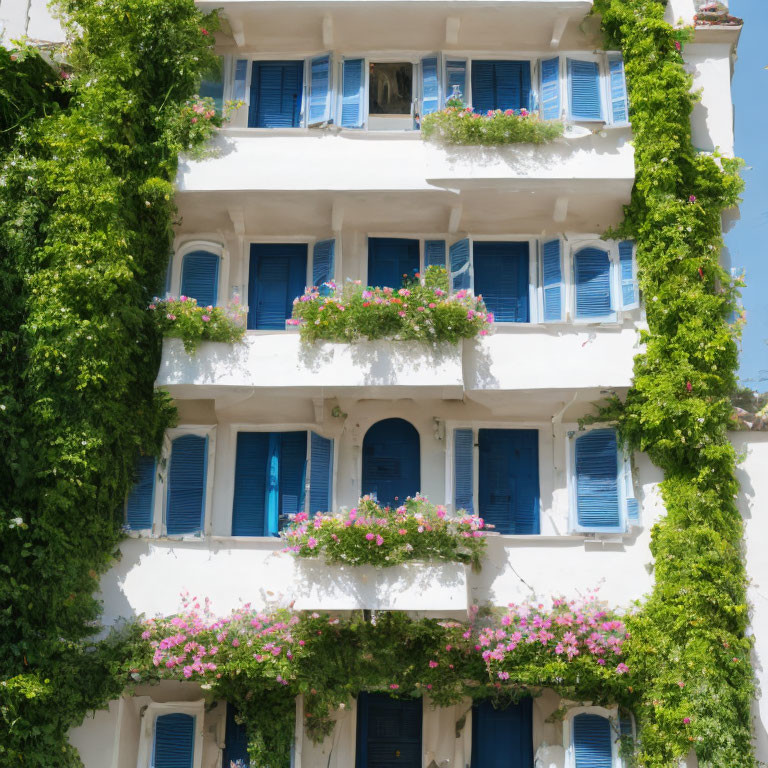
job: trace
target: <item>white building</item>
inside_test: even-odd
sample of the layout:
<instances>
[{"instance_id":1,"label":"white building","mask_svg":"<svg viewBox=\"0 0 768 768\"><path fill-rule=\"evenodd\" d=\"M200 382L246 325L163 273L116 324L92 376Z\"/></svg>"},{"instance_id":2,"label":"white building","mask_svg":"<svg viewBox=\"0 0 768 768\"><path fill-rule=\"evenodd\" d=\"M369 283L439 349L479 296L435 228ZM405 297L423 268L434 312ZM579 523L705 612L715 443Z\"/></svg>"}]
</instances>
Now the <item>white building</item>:
<instances>
[{"instance_id":1,"label":"white building","mask_svg":"<svg viewBox=\"0 0 768 768\"><path fill-rule=\"evenodd\" d=\"M264 605L276 598L310 610L397 609L460 618L472 603L503 605L532 596L586 593L595 587L609 604L625 607L651 590L649 530L663 512L657 491L660 473L643 455L616 458L615 504L600 518L582 516L576 500L576 452L596 438L610 448L611 433L577 433L577 423L605 393L627 393L644 318L631 243L601 241L600 233L621 221L634 181L632 130L628 123L620 52L604 51L589 0L406 0L227 0L199 5L223 8L224 30L216 39L225 65L220 97L246 101L216 140L216 157L182 164L178 178L179 224L167 290L219 305L239 294L248 308L248 331L244 345L205 344L191 357L178 340L166 339L157 384L173 394L181 418L166 440L166 464L144 466L145 494L128 502L132 535L122 546L122 559L102 581L105 625L123 617L167 615L178 610L181 590L207 596L222 615L243 602ZM306 563L284 554L263 506L248 497L237 459L264 468L269 444L281 449L280 513L287 514L324 497L331 507L354 506L361 493L377 492L380 499L419 491L452 509L469 504L497 526L479 575L458 566L410 566L379 571ZM482 293L498 321L491 337L433 348L415 342L319 343L307 349L286 325L293 297L322 278L382 285L435 262L447 265L458 285ZM195 716L186 764L199 768L227 767L236 737L225 705L206 712L198 685L167 682L116 701L70 734L88 768L150 768L166 714ZM576 129L550 144L449 148L421 141L417 117L442 104L456 85L473 107L552 109ZM696 147L734 154L730 81L738 29L700 28L684 54L703 96L692 116ZM546 722L562 701L547 691L524 717L528 746L546 768L588 768L574 760L574 708L563 723ZM418 702L421 737L413 766L465 766L471 759L470 727L454 738L455 711L436 709ZM314 745L302 732L299 700L293 763L304 768L355 765L358 717L355 705L340 713L333 744ZM6 39L23 34L48 41L60 34L40 4L0 0ZM754 501L765 444L753 444L742 472L744 510ZM768 625L768 609L760 592L760 544L748 544L757 627ZM691 22L695 0L670 0L667 17ZM768 758L764 710L756 727L759 758ZM584 270L601 288L597 294L585 291ZM622 765L612 741L607 765ZM763 541L754 517L747 532ZM492 456L506 460L502 480Z\"/></svg>"}]
</instances>

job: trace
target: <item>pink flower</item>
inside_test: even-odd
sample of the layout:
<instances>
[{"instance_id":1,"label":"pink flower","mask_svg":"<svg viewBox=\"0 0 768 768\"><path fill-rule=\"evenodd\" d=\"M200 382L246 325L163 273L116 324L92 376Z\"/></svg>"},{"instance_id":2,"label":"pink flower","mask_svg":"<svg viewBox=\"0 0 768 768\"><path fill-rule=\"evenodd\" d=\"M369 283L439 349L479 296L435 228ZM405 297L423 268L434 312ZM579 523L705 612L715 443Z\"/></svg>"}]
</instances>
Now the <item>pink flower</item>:
<instances>
[{"instance_id":1,"label":"pink flower","mask_svg":"<svg viewBox=\"0 0 768 768\"><path fill-rule=\"evenodd\" d=\"M429 306L430 309L432 309L436 308L436 304L434 302L430 302L428 306Z\"/></svg>"},{"instance_id":2,"label":"pink flower","mask_svg":"<svg viewBox=\"0 0 768 768\"><path fill-rule=\"evenodd\" d=\"M382 536L381 535L377 535L376 538L376 544L377 546L381 546L384 542L384 540Z\"/></svg>"},{"instance_id":3,"label":"pink flower","mask_svg":"<svg viewBox=\"0 0 768 768\"><path fill-rule=\"evenodd\" d=\"M369 541L373 540L375 536L374 535L372 532L370 532L365 535L365 538Z\"/></svg>"},{"instance_id":4,"label":"pink flower","mask_svg":"<svg viewBox=\"0 0 768 768\"><path fill-rule=\"evenodd\" d=\"M176 316L170 313L169 313L166 315L167 319L168 319L172 321L176 319Z\"/></svg>"},{"instance_id":5,"label":"pink flower","mask_svg":"<svg viewBox=\"0 0 768 768\"><path fill-rule=\"evenodd\" d=\"M675 41L674 46L675 44L675 47L678 52L682 50L682 46L680 42L679 41Z\"/></svg>"},{"instance_id":6,"label":"pink flower","mask_svg":"<svg viewBox=\"0 0 768 768\"><path fill-rule=\"evenodd\" d=\"M407 530L402 528L398 530L399 535L405 535L407 534Z\"/></svg>"},{"instance_id":7,"label":"pink flower","mask_svg":"<svg viewBox=\"0 0 768 768\"><path fill-rule=\"evenodd\" d=\"M691 723L691 719L688 717L684 717L683 719L683 723L687 725Z\"/></svg>"},{"instance_id":8,"label":"pink flower","mask_svg":"<svg viewBox=\"0 0 768 768\"><path fill-rule=\"evenodd\" d=\"M508 680L510 676L508 672L504 671L499 671L498 674L499 679L504 680Z\"/></svg>"},{"instance_id":9,"label":"pink flower","mask_svg":"<svg viewBox=\"0 0 768 768\"><path fill-rule=\"evenodd\" d=\"M203 322L209 322L210 320L210 316L206 315L202 315L201 319L202 319Z\"/></svg>"},{"instance_id":10,"label":"pink flower","mask_svg":"<svg viewBox=\"0 0 768 768\"><path fill-rule=\"evenodd\" d=\"M623 674L628 672L629 670L628 666L622 662L617 665L616 669L616 673L619 674Z\"/></svg>"},{"instance_id":11,"label":"pink flower","mask_svg":"<svg viewBox=\"0 0 768 768\"><path fill-rule=\"evenodd\" d=\"M436 668L440 665L439 664L438 662L434 660L430 660L429 663L429 667L432 668Z\"/></svg>"},{"instance_id":12,"label":"pink flower","mask_svg":"<svg viewBox=\"0 0 768 768\"><path fill-rule=\"evenodd\" d=\"M205 28L201 28L200 30L202 35L207 36L209 35L209 31Z\"/></svg>"},{"instance_id":13,"label":"pink flower","mask_svg":"<svg viewBox=\"0 0 768 768\"><path fill-rule=\"evenodd\" d=\"M400 686L398 684L394 683L393 683L389 685L389 688L392 690L398 690Z\"/></svg>"},{"instance_id":14,"label":"pink flower","mask_svg":"<svg viewBox=\"0 0 768 768\"><path fill-rule=\"evenodd\" d=\"M186 302L188 299L188 297L184 295L181 295L179 299L182 302Z\"/></svg>"},{"instance_id":15,"label":"pink flower","mask_svg":"<svg viewBox=\"0 0 768 768\"><path fill-rule=\"evenodd\" d=\"M314 549L318 544L318 540L313 537L309 537L308 542L307 540L307 545L309 549Z\"/></svg>"},{"instance_id":16,"label":"pink flower","mask_svg":"<svg viewBox=\"0 0 768 768\"><path fill-rule=\"evenodd\" d=\"M191 123L193 124L197 123L197 119L198 118L194 117L192 118L191 119Z\"/></svg>"},{"instance_id":17,"label":"pink flower","mask_svg":"<svg viewBox=\"0 0 768 768\"><path fill-rule=\"evenodd\" d=\"M689 203L695 203L697 198L696 199L695 195L690 195L689 198Z\"/></svg>"}]
</instances>

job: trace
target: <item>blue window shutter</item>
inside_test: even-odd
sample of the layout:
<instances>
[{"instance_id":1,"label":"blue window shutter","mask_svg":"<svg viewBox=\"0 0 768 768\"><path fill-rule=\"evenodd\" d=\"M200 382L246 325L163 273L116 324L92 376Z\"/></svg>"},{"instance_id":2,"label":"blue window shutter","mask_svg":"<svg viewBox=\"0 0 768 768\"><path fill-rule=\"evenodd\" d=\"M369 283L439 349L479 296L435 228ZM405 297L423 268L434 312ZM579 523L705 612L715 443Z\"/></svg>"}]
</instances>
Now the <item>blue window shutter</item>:
<instances>
[{"instance_id":1,"label":"blue window shutter","mask_svg":"<svg viewBox=\"0 0 768 768\"><path fill-rule=\"evenodd\" d=\"M306 283L307 261L307 246L303 244L252 244L249 263L248 308L247 329L284 330L285 320L291 317L294 299L303 293Z\"/></svg>"},{"instance_id":2,"label":"blue window shutter","mask_svg":"<svg viewBox=\"0 0 768 768\"><path fill-rule=\"evenodd\" d=\"M470 254L469 239L465 238L450 245L449 250L450 280L452 291L465 290L470 290L472 285L470 266Z\"/></svg>"},{"instance_id":3,"label":"blue window shutter","mask_svg":"<svg viewBox=\"0 0 768 768\"><path fill-rule=\"evenodd\" d=\"M639 292L636 274L635 261L635 251L634 242L628 240L619 242L619 262L621 282L622 300L622 308L626 310L637 308L639 305Z\"/></svg>"},{"instance_id":4,"label":"blue window shutter","mask_svg":"<svg viewBox=\"0 0 768 768\"><path fill-rule=\"evenodd\" d=\"M129 494L126 504L126 526L131 530L144 530L152 528L156 462L153 456L138 456L135 472L135 482Z\"/></svg>"},{"instance_id":5,"label":"blue window shutter","mask_svg":"<svg viewBox=\"0 0 768 768\"><path fill-rule=\"evenodd\" d=\"M246 97L246 85L248 65L248 61L244 59L238 59L235 63L234 77L233 98L236 101L245 101Z\"/></svg>"},{"instance_id":6,"label":"blue window shutter","mask_svg":"<svg viewBox=\"0 0 768 768\"><path fill-rule=\"evenodd\" d=\"M466 73L467 65L466 60L455 60L447 60L445 66L446 85L445 92L445 100L452 98L454 91L454 86L457 86L460 97L465 104L467 103Z\"/></svg>"},{"instance_id":7,"label":"blue window shutter","mask_svg":"<svg viewBox=\"0 0 768 768\"><path fill-rule=\"evenodd\" d=\"M472 710L472 751L471 766L482 768L499 768L526 767L534 765L533 743L532 698L527 697L502 709L496 708L491 700L485 699L475 704Z\"/></svg>"},{"instance_id":8,"label":"blue window shutter","mask_svg":"<svg viewBox=\"0 0 768 768\"><path fill-rule=\"evenodd\" d=\"M493 61L473 60L471 72L472 88L472 104L475 111L482 112L498 109L515 109L528 108L530 104L531 80L530 63L526 61Z\"/></svg>"},{"instance_id":9,"label":"blue window shutter","mask_svg":"<svg viewBox=\"0 0 768 768\"><path fill-rule=\"evenodd\" d=\"M623 450L619 450L619 460L621 481L623 488L623 496L627 520L631 526L640 526L640 512L638 500L635 497L632 477L631 462L630 456L626 454Z\"/></svg>"},{"instance_id":10,"label":"blue window shutter","mask_svg":"<svg viewBox=\"0 0 768 768\"><path fill-rule=\"evenodd\" d=\"M152 768L192 768L194 756L195 728L195 720L193 716L181 713L172 713L156 717L152 762Z\"/></svg>"},{"instance_id":11,"label":"blue window shutter","mask_svg":"<svg viewBox=\"0 0 768 768\"><path fill-rule=\"evenodd\" d=\"M331 121L331 57L329 53L319 57L311 58L309 66L310 78L308 124L312 125Z\"/></svg>"},{"instance_id":12,"label":"blue window shutter","mask_svg":"<svg viewBox=\"0 0 768 768\"><path fill-rule=\"evenodd\" d=\"M616 434L611 428L591 431L577 438L575 445L575 471L577 519L579 528L586 530L614 532L623 530L620 507L618 453Z\"/></svg>"},{"instance_id":13,"label":"blue window shutter","mask_svg":"<svg viewBox=\"0 0 768 768\"><path fill-rule=\"evenodd\" d=\"M349 128L361 128L364 123L365 72L363 59L345 59L342 66L342 92L341 115L341 126Z\"/></svg>"},{"instance_id":14,"label":"blue window shutter","mask_svg":"<svg viewBox=\"0 0 768 768\"><path fill-rule=\"evenodd\" d=\"M425 243L425 269L430 266L435 266L446 267L446 244L444 240L427 240Z\"/></svg>"},{"instance_id":15,"label":"blue window shutter","mask_svg":"<svg viewBox=\"0 0 768 768\"><path fill-rule=\"evenodd\" d=\"M391 699L387 694L361 692L358 697L357 708L357 732L356 759L355 763L358 768L422 768L422 732L423 704L421 698L404 700Z\"/></svg>"},{"instance_id":16,"label":"blue window shutter","mask_svg":"<svg viewBox=\"0 0 768 768\"><path fill-rule=\"evenodd\" d=\"M473 244L474 293L478 296L482 296L488 310L493 313L495 322L528 322L530 318L529 297L529 244L525 242L492 242L480 241Z\"/></svg>"},{"instance_id":17,"label":"blue window shutter","mask_svg":"<svg viewBox=\"0 0 768 768\"><path fill-rule=\"evenodd\" d=\"M473 60L471 68L472 104L474 111L479 112L484 112L495 108L496 102L494 68L494 62L488 61Z\"/></svg>"},{"instance_id":18,"label":"blue window shutter","mask_svg":"<svg viewBox=\"0 0 768 768\"><path fill-rule=\"evenodd\" d=\"M205 500L205 490L207 467L207 437L195 435L186 435L172 440L170 463L168 474L168 488L166 518L166 531L168 535L175 535L197 533L202 530Z\"/></svg>"},{"instance_id":19,"label":"blue window shutter","mask_svg":"<svg viewBox=\"0 0 768 768\"><path fill-rule=\"evenodd\" d=\"M419 241L405 238L368 238L368 284L371 286L399 288L403 285L403 275L412 276L419 271L420 256L419 251Z\"/></svg>"},{"instance_id":20,"label":"blue window shutter","mask_svg":"<svg viewBox=\"0 0 768 768\"><path fill-rule=\"evenodd\" d=\"M287 432L279 433L280 446L279 461L279 510L278 531L288 522L288 516L304 511L305 503L306 470L307 450L307 431Z\"/></svg>"},{"instance_id":21,"label":"blue window shutter","mask_svg":"<svg viewBox=\"0 0 768 768\"><path fill-rule=\"evenodd\" d=\"M378 422L371 426L364 437L362 451L362 494L375 494L382 505L395 505L402 504L408 496L413 496L420 488L420 443L418 431L407 421L397 418L390 418Z\"/></svg>"},{"instance_id":22,"label":"blue window shutter","mask_svg":"<svg viewBox=\"0 0 768 768\"><path fill-rule=\"evenodd\" d=\"M548 120L555 120L559 119L561 115L560 80L559 57L540 61L541 73L541 111L543 119Z\"/></svg>"},{"instance_id":23,"label":"blue window shutter","mask_svg":"<svg viewBox=\"0 0 768 768\"><path fill-rule=\"evenodd\" d=\"M596 318L608 320L613 318L611 294L611 279L610 258L607 252L595 247L586 247L577 252L574 257L574 272L576 303L576 317L580 319Z\"/></svg>"},{"instance_id":24,"label":"blue window shutter","mask_svg":"<svg viewBox=\"0 0 768 768\"><path fill-rule=\"evenodd\" d=\"M248 751L248 735L244 724L236 722L235 716L236 712L234 706L230 703L227 704L225 739L225 747L223 753L222 768L229 768L232 762L241 760L245 766L250 766Z\"/></svg>"},{"instance_id":25,"label":"blue window shutter","mask_svg":"<svg viewBox=\"0 0 768 768\"><path fill-rule=\"evenodd\" d=\"M335 273L335 239L316 242L313 249L313 274L312 281L313 285L321 288L325 282L332 281Z\"/></svg>"},{"instance_id":26,"label":"blue window shutter","mask_svg":"<svg viewBox=\"0 0 768 768\"><path fill-rule=\"evenodd\" d=\"M474 450L473 429L455 429L454 434L454 505L455 511L463 509L470 513L474 513L474 494L473 490L474 484L473 455Z\"/></svg>"},{"instance_id":27,"label":"blue window shutter","mask_svg":"<svg viewBox=\"0 0 768 768\"><path fill-rule=\"evenodd\" d=\"M217 255L207 251L200 250L187 253L183 256L180 294L197 300L198 305L203 306L216 305L217 301L219 263L220 259Z\"/></svg>"},{"instance_id":28,"label":"blue window shutter","mask_svg":"<svg viewBox=\"0 0 768 768\"><path fill-rule=\"evenodd\" d=\"M610 721L606 718L599 715L583 713L575 716L572 721L574 758L574 768L614 768L612 749L613 736Z\"/></svg>"},{"instance_id":29,"label":"blue window shutter","mask_svg":"<svg viewBox=\"0 0 768 768\"><path fill-rule=\"evenodd\" d=\"M632 717L630 714L620 710L619 723L620 736L625 737L634 737L634 731Z\"/></svg>"},{"instance_id":30,"label":"blue window shutter","mask_svg":"<svg viewBox=\"0 0 768 768\"><path fill-rule=\"evenodd\" d=\"M253 63L251 82L251 99L248 126L263 128L282 128L299 126L302 102L304 61L262 61Z\"/></svg>"},{"instance_id":31,"label":"blue window shutter","mask_svg":"<svg viewBox=\"0 0 768 768\"><path fill-rule=\"evenodd\" d=\"M421 115L422 117L437 111L440 107L439 61L439 57L435 55L421 59L421 86L422 94Z\"/></svg>"},{"instance_id":32,"label":"blue window shutter","mask_svg":"<svg viewBox=\"0 0 768 768\"><path fill-rule=\"evenodd\" d=\"M543 296L543 318L545 322L560 322L563 317L563 292L561 243L559 239L543 242L541 249L541 273Z\"/></svg>"},{"instance_id":33,"label":"blue window shutter","mask_svg":"<svg viewBox=\"0 0 768 768\"><path fill-rule=\"evenodd\" d=\"M265 531L266 521L267 466L269 453L269 432L240 432L237 434L232 525L232 536L263 536Z\"/></svg>"},{"instance_id":34,"label":"blue window shutter","mask_svg":"<svg viewBox=\"0 0 768 768\"><path fill-rule=\"evenodd\" d=\"M568 73L570 112L571 120L602 120L599 67L596 62L568 59Z\"/></svg>"},{"instance_id":35,"label":"blue window shutter","mask_svg":"<svg viewBox=\"0 0 768 768\"><path fill-rule=\"evenodd\" d=\"M610 94L611 102L612 122L615 124L627 123L629 121L628 110L628 100L626 88L624 64L622 57L609 57Z\"/></svg>"},{"instance_id":36,"label":"blue window shutter","mask_svg":"<svg viewBox=\"0 0 768 768\"><path fill-rule=\"evenodd\" d=\"M332 500L333 454L334 441L312 432L310 436L310 499L309 514L313 515L317 512L332 512Z\"/></svg>"}]
</instances>

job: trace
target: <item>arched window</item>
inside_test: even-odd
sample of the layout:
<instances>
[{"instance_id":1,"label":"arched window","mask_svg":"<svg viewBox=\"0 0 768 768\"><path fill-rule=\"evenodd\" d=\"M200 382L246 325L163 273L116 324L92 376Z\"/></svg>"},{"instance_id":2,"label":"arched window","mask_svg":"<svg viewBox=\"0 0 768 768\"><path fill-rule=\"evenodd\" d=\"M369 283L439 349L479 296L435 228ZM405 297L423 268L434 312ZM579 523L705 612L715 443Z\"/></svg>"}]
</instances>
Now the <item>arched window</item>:
<instances>
[{"instance_id":1,"label":"arched window","mask_svg":"<svg viewBox=\"0 0 768 768\"><path fill-rule=\"evenodd\" d=\"M198 305L203 306L216 305L218 290L219 256L209 251L203 250L195 250L185 254L182 261L180 288L180 294L197 300Z\"/></svg>"},{"instance_id":2,"label":"arched window","mask_svg":"<svg viewBox=\"0 0 768 768\"><path fill-rule=\"evenodd\" d=\"M390 418L375 423L367 432L363 441L362 476L362 494L375 494L379 503L392 505L401 503L409 496L413 496L420 488L420 445L418 431L408 422L399 418Z\"/></svg>"}]
</instances>

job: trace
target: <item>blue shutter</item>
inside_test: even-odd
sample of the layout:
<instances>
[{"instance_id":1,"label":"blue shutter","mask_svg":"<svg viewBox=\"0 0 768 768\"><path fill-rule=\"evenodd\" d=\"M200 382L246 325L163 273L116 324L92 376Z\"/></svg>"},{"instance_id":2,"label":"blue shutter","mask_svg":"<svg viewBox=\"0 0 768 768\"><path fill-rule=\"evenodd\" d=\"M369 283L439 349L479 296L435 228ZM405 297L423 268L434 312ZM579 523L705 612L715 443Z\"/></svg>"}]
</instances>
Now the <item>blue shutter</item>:
<instances>
[{"instance_id":1,"label":"blue shutter","mask_svg":"<svg viewBox=\"0 0 768 768\"><path fill-rule=\"evenodd\" d=\"M534 764L533 743L532 698L526 697L516 703L512 703L503 709L495 707L493 702L487 699L475 704L472 710L472 749L471 766L479 768L510 768L514 767L527 768Z\"/></svg>"},{"instance_id":2,"label":"blue shutter","mask_svg":"<svg viewBox=\"0 0 768 768\"><path fill-rule=\"evenodd\" d=\"M630 455L629 457L622 449L619 453L619 457L621 481L623 486L623 496L626 514L628 522L631 526L640 526L640 510L638 501L635 497L632 476Z\"/></svg>"},{"instance_id":3,"label":"blue shutter","mask_svg":"<svg viewBox=\"0 0 768 768\"><path fill-rule=\"evenodd\" d=\"M621 710L619 718L619 725L620 735L623 737L634 737L634 732L632 718L629 713L622 711Z\"/></svg>"},{"instance_id":4,"label":"blue shutter","mask_svg":"<svg viewBox=\"0 0 768 768\"><path fill-rule=\"evenodd\" d=\"M487 309L493 313L495 322L528 322L530 318L529 301L529 244L525 242L474 242L473 251L474 293L478 296L482 296Z\"/></svg>"},{"instance_id":5,"label":"blue shutter","mask_svg":"<svg viewBox=\"0 0 768 768\"><path fill-rule=\"evenodd\" d=\"M183 256L180 294L197 300L198 305L202 306L217 305L219 257L211 252L201 250L187 253Z\"/></svg>"},{"instance_id":6,"label":"blue shutter","mask_svg":"<svg viewBox=\"0 0 768 768\"><path fill-rule=\"evenodd\" d=\"M231 703L227 703L225 742L225 747L223 753L222 768L230 768L231 763L241 759L245 766L250 766L248 751L248 735L244 724L236 722L235 716L236 712L234 707Z\"/></svg>"},{"instance_id":7,"label":"blue shutter","mask_svg":"<svg viewBox=\"0 0 768 768\"><path fill-rule=\"evenodd\" d=\"M324 283L333 280L334 275L335 245L335 239L316 242L313 249L313 276L312 281L313 285L321 289ZM328 293L327 287L320 292Z\"/></svg>"},{"instance_id":8,"label":"blue shutter","mask_svg":"<svg viewBox=\"0 0 768 768\"><path fill-rule=\"evenodd\" d=\"M220 112L223 107L224 83L223 73L224 69L224 57L217 57L219 63L217 68L210 72L202 79L199 91L199 97L204 98L209 97L213 99L216 109Z\"/></svg>"},{"instance_id":9,"label":"blue shutter","mask_svg":"<svg viewBox=\"0 0 768 768\"><path fill-rule=\"evenodd\" d=\"M247 323L247 329L284 330L285 320L291 317L294 299L303 293L306 284L307 256L307 246L303 244L252 244L250 256L248 298L249 305Z\"/></svg>"},{"instance_id":10,"label":"blue shutter","mask_svg":"<svg viewBox=\"0 0 768 768\"><path fill-rule=\"evenodd\" d=\"M264 536L277 536L279 532L280 500L280 437L279 433L268 433L268 450L266 480L265 507L265 519Z\"/></svg>"},{"instance_id":11,"label":"blue shutter","mask_svg":"<svg viewBox=\"0 0 768 768\"><path fill-rule=\"evenodd\" d=\"M168 474L168 488L166 518L166 531L168 535L175 535L197 533L202 530L204 510L207 463L207 437L195 435L186 435L172 440L170 463Z\"/></svg>"},{"instance_id":12,"label":"blue shutter","mask_svg":"<svg viewBox=\"0 0 768 768\"><path fill-rule=\"evenodd\" d=\"M447 60L445 66L446 84L445 101L453 97L454 86L458 87L459 96L465 104L467 103L466 74L467 64L466 60Z\"/></svg>"},{"instance_id":13,"label":"blue shutter","mask_svg":"<svg viewBox=\"0 0 768 768\"><path fill-rule=\"evenodd\" d=\"M543 318L545 322L560 322L563 317L563 287L562 274L561 243L559 239L543 242L541 250L541 265L543 300Z\"/></svg>"},{"instance_id":14,"label":"blue shutter","mask_svg":"<svg viewBox=\"0 0 768 768\"><path fill-rule=\"evenodd\" d=\"M470 269L470 254L469 239L465 238L450 245L449 250L449 257L451 290L454 292L460 290L470 290L472 285Z\"/></svg>"},{"instance_id":15,"label":"blue shutter","mask_svg":"<svg viewBox=\"0 0 768 768\"><path fill-rule=\"evenodd\" d=\"M487 61L473 60L471 68L472 102L472 107L475 112L485 112L496 107L496 101L494 69L494 61Z\"/></svg>"},{"instance_id":16,"label":"blue shutter","mask_svg":"<svg viewBox=\"0 0 768 768\"><path fill-rule=\"evenodd\" d=\"M310 504L309 511L310 515L320 512L332 512L333 443L333 439L328 439L312 432L310 438Z\"/></svg>"},{"instance_id":17,"label":"blue shutter","mask_svg":"<svg viewBox=\"0 0 768 768\"><path fill-rule=\"evenodd\" d=\"M251 82L251 99L248 123L248 127L275 128L298 127L300 123L304 61L262 61L253 63Z\"/></svg>"},{"instance_id":18,"label":"blue shutter","mask_svg":"<svg viewBox=\"0 0 768 768\"><path fill-rule=\"evenodd\" d=\"M499 429L479 429L479 514L486 522L495 526L495 531L504 534L531 535L539 533L539 508L540 504L538 458L538 430Z\"/></svg>"},{"instance_id":19,"label":"blue shutter","mask_svg":"<svg viewBox=\"0 0 768 768\"><path fill-rule=\"evenodd\" d=\"M421 89L422 93L421 106L421 117L437 111L440 107L439 66L439 61L437 56L430 56L421 59Z\"/></svg>"},{"instance_id":20,"label":"blue shutter","mask_svg":"<svg viewBox=\"0 0 768 768\"><path fill-rule=\"evenodd\" d=\"M599 67L596 62L568 59L568 77L569 87L570 117L574 120L602 120Z\"/></svg>"},{"instance_id":21,"label":"blue shutter","mask_svg":"<svg viewBox=\"0 0 768 768\"><path fill-rule=\"evenodd\" d=\"M195 729L195 720L193 716L181 713L172 713L156 717L152 762L152 768L192 768L194 755Z\"/></svg>"},{"instance_id":22,"label":"blue shutter","mask_svg":"<svg viewBox=\"0 0 768 768\"><path fill-rule=\"evenodd\" d=\"M135 472L135 481L126 503L126 526L131 530L144 530L152 528L156 462L153 456L138 456Z\"/></svg>"},{"instance_id":23,"label":"blue shutter","mask_svg":"<svg viewBox=\"0 0 768 768\"><path fill-rule=\"evenodd\" d=\"M574 768L613 768L612 744L613 738L611 725L608 719L599 715L583 713L575 716L572 721L574 758Z\"/></svg>"},{"instance_id":24,"label":"blue shutter","mask_svg":"<svg viewBox=\"0 0 768 768\"><path fill-rule=\"evenodd\" d=\"M614 124L626 123L629 121L628 112L628 101L626 88L624 64L622 58L610 57L609 62L610 92L612 119Z\"/></svg>"},{"instance_id":25,"label":"blue shutter","mask_svg":"<svg viewBox=\"0 0 768 768\"><path fill-rule=\"evenodd\" d=\"M444 240L427 240L425 243L425 269L430 266L435 266L446 267L446 244Z\"/></svg>"},{"instance_id":26,"label":"blue shutter","mask_svg":"<svg viewBox=\"0 0 768 768\"><path fill-rule=\"evenodd\" d=\"M365 83L364 59L345 59L342 66L342 89L341 126L349 128L362 128L364 121L364 105Z\"/></svg>"},{"instance_id":27,"label":"blue shutter","mask_svg":"<svg viewBox=\"0 0 768 768\"><path fill-rule=\"evenodd\" d=\"M265 526L267 482L267 465L269 449L269 432L238 432L237 437L236 448L234 492L232 520L232 536L265 536Z\"/></svg>"},{"instance_id":28,"label":"blue shutter","mask_svg":"<svg viewBox=\"0 0 768 768\"><path fill-rule=\"evenodd\" d=\"M329 53L325 55L311 59L309 66L310 75L308 125L311 125L330 121L331 90L330 86L331 70L331 57Z\"/></svg>"},{"instance_id":29,"label":"blue shutter","mask_svg":"<svg viewBox=\"0 0 768 768\"><path fill-rule=\"evenodd\" d=\"M463 509L470 513L474 513L473 492L474 482L473 459L473 429L455 429L454 434L454 512Z\"/></svg>"},{"instance_id":30,"label":"blue shutter","mask_svg":"<svg viewBox=\"0 0 768 768\"><path fill-rule=\"evenodd\" d=\"M634 242L629 240L619 242L619 262L621 282L622 298L622 306L625 310L637 308L639 305L639 292L636 275L635 262L635 253Z\"/></svg>"},{"instance_id":31,"label":"blue shutter","mask_svg":"<svg viewBox=\"0 0 768 768\"><path fill-rule=\"evenodd\" d=\"M556 120L560 118L561 114L559 56L551 59L542 60L540 64L541 68L541 108L542 118L546 120Z\"/></svg>"},{"instance_id":32,"label":"blue shutter","mask_svg":"<svg viewBox=\"0 0 768 768\"><path fill-rule=\"evenodd\" d=\"M371 426L364 437L362 449L362 494L375 494L382 505L397 505L403 503L408 496L413 496L420 488L420 445L419 434L409 422L398 418L390 418L378 422Z\"/></svg>"},{"instance_id":33,"label":"blue shutter","mask_svg":"<svg viewBox=\"0 0 768 768\"><path fill-rule=\"evenodd\" d=\"M368 284L371 286L399 288L403 285L403 275L414 276L419 270L420 257L418 240L399 238L368 238Z\"/></svg>"},{"instance_id":34,"label":"blue shutter","mask_svg":"<svg viewBox=\"0 0 768 768\"><path fill-rule=\"evenodd\" d=\"M307 447L308 437L306 431L299 432L287 432L279 433L280 444L279 465L279 495L280 500L278 530L282 528L288 521L288 516L304 511L305 500Z\"/></svg>"},{"instance_id":35,"label":"blue shutter","mask_svg":"<svg viewBox=\"0 0 768 768\"><path fill-rule=\"evenodd\" d=\"M365 768L422 768L422 733L423 703L421 698L404 700L392 699L387 694L361 692L358 697L357 716L357 738L356 765Z\"/></svg>"},{"instance_id":36,"label":"blue shutter","mask_svg":"<svg viewBox=\"0 0 768 768\"><path fill-rule=\"evenodd\" d=\"M246 85L248 65L248 61L244 59L238 59L235 64L234 78L233 97L234 101L245 101L246 97Z\"/></svg>"},{"instance_id":37,"label":"blue shutter","mask_svg":"<svg viewBox=\"0 0 768 768\"><path fill-rule=\"evenodd\" d=\"M595 247L588 247L577 252L574 257L574 271L576 302L576 317L580 319L585 318L598 318L607 320L613 318L611 295L611 281L610 258L607 252Z\"/></svg>"},{"instance_id":38,"label":"blue shutter","mask_svg":"<svg viewBox=\"0 0 768 768\"><path fill-rule=\"evenodd\" d=\"M620 499L618 481L618 454L616 434L611 428L591 431L577 438L575 445L575 470L577 521L580 529L598 531L623 531L620 508Z\"/></svg>"},{"instance_id":39,"label":"blue shutter","mask_svg":"<svg viewBox=\"0 0 768 768\"><path fill-rule=\"evenodd\" d=\"M475 111L482 112L498 109L499 110L529 108L531 87L530 65L529 61L491 61L473 60L471 73L472 85L472 104Z\"/></svg>"}]
</instances>

